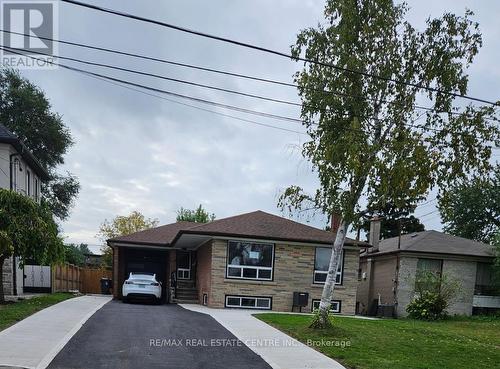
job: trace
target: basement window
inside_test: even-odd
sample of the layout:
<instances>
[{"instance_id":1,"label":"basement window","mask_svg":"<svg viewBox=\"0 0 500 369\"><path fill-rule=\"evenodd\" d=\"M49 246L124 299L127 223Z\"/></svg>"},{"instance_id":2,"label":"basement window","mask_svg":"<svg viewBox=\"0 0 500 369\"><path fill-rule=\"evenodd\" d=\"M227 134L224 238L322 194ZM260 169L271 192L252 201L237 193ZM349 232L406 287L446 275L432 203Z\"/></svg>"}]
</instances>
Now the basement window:
<instances>
[{"instance_id":1,"label":"basement window","mask_svg":"<svg viewBox=\"0 0 500 369\"><path fill-rule=\"evenodd\" d=\"M234 279L273 280L273 274L274 244L257 243L251 242L228 241L227 258L227 278Z\"/></svg>"},{"instance_id":2,"label":"basement window","mask_svg":"<svg viewBox=\"0 0 500 369\"><path fill-rule=\"evenodd\" d=\"M271 304L272 298L270 297L241 296L236 295L226 295L225 304L226 307L231 308L259 309L264 310L271 310Z\"/></svg>"},{"instance_id":3,"label":"basement window","mask_svg":"<svg viewBox=\"0 0 500 369\"><path fill-rule=\"evenodd\" d=\"M341 300L333 300L331 301L330 312L333 313L340 313L341 311ZM312 302L312 312L319 309L320 304L320 300L316 299L313 299Z\"/></svg>"}]
</instances>

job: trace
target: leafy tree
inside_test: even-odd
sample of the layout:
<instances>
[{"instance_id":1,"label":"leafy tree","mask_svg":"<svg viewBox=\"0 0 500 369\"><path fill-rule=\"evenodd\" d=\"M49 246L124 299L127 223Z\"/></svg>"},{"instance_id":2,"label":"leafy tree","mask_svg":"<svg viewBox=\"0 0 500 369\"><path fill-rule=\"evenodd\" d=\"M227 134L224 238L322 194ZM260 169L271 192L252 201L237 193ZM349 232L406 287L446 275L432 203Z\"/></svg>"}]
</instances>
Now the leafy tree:
<instances>
[{"instance_id":1,"label":"leafy tree","mask_svg":"<svg viewBox=\"0 0 500 369\"><path fill-rule=\"evenodd\" d=\"M65 261L71 264L81 266L85 265L85 254L92 254L89 249L87 244L82 243L78 245L74 244L69 244L65 245Z\"/></svg>"},{"instance_id":2,"label":"leafy tree","mask_svg":"<svg viewBox=\"0 0 500 369\"><path fill-rule=\"evenodd\" d=\"M38 204L26 196L8 190L0 189L0 303L4 301L4 295L2 277L3 262L10 256L14 255L20 257L21 265L27 260L32 260L38 263L43 264L53 263L64 260L64 246L61 238L58 234L58 227L54 221L51 211L45 206Z\"/></svg>"},{"instance_id":3,"label":"leafy tree","mask_svg":"<svg viewBox=\"0 0 500 369\"><path fill-rule=\"evenodd\" d=\"M387 204L381 209L376 212L378 216L382 217L380 235L382 239L385 239L399 236L400 230L402 235L415 232L420 232L426 229L419 219L409 213L414 212L414 208L407 209L397 212L393 210L391 205ZM362 223L360 228L368 234L370 230L370 217L367 217Z\"/></svg>"},{"instance_id":4,"label":"leafy tree","mask_svg":"<svg viewBox=\"0 0 500 369\"><path fill-rule=\"evenodd\" d=\"M200 203L199 207L193 210L186 209L182 207L177 211L177 216L176 221L186 221L200 223L207 223L213 221L216 217L214 213L209 213L203 208Z\"/></svg>"},{"instance_id":5,"label":"leafy tree","mask_svg":"<svg viewBox=\"0 0 500 369\"><path fill-rule=\"evenodd\" d=\"M146 218L144 215L137 211L133 211L128 216L116 216L110 223L106 218L99 228L98 237L101 239L105 245L102 249L103 253L102 262L104 266L111 267L112 265L112 248L106 245L106 240L112 238L133 233L144 230L156 227L159 224L157 219Z\"/></svg>"},{"instance_id":6,"label":"leafy tree","mask_svg":"<svg viewBox=\"0 0 500 369\"><path fill-rule=\"evenodd\" d=\"M0 122L20 138L27 147L47 170L51 177L49 181L42 184L42 191L43 199L58 218L63 220L68 217L71 206L79 191L80 187L77 178L69 173L63 175L57 172L57 167L64 163L64 156L69 148L74 144L68 128L64 124L60 115L53 112L50 104L43 91L26 79L22 78L17 72L10 70L0 70Z\"/></svg>"},{"instance_id":7,"label":"leafy tree","mask_svg":"<svg viewBox=\"0 0 500 369\"><path fill-rule=\"evenodd\" d=\"M297 211L313 208L327 214L338 214L341 219L335 241L318 314L311 327L325 327L331 324L328 313L334 290L334 279L348 226L358 222L363 212L360 199L366 199L369 209L381 209L387 203L392 203L396 211L414 206L435 186L442 192L457 178L464 178L472 173L486 173L490 168L491 145L499 144L500 134L493 106L468 105L460 110L454 106L455 94L466 94L468 84L467 70L483 42L477 24L470 20L472 12L467 11L463 17L448 13L439 18L427 20L425 30L419 31L404 19L408 8L405 3L397 4L390 0L327 0L325 10L326 23L300 31L291 52L296 57L303 55L317 63L305 63L304 68L294 76L302 102L301 116L310 138L304 145L302 153L311 163L319 178L320 187L312 195L296 185L287 188L279 198L279 205L283 211ZM422 100L433 110L418 110L414 104Z\"/></svg>"},{"instance_id":8,"label":"leafy tree","mask_svg":"<svg viewBox=\"0 0 500 369\"><path fill-rule=\"evenodd\" d=\"M500 230L500 166L497 166L490 176L478 176L470 180L465 180L452 187L439 201L439 208L445 231L454 235L487 243L493 243L495 236Z\"/></svg>"}]
</instances>

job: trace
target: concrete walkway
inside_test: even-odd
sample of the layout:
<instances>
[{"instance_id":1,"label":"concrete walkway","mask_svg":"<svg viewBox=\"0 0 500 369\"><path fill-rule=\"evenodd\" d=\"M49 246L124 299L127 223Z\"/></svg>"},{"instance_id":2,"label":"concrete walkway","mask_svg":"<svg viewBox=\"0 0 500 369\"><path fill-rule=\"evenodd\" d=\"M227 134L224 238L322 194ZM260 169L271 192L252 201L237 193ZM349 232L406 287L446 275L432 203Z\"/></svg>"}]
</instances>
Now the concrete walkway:
<instances>
[{"instance_id":1,"label":"concrete walkway","mask_svg":"<svg viewBox=\"0 0 500 369\"><path fill-rule=\"evenodd\" d=\"M107 296L83 296L63 301L38 312L10 327L0 332L0 366L44 369L69 340L92 315L112 298Z\"/></svg>"},{"instance_id":2,"label":"concrete walkway","mask_svg":"<svg viewBox=\"0 0 500 369\"><path fill-rule=\"evenodd\" d=\"M256 313L256 310L229 309L214 309L199 305L181 304L186 309L210 315L252 350L264 359L273 369L345 369L342 365L315 350L310 347L303 344L280 331L259 320L251 315Z\"/></svg>"}]
</instances>

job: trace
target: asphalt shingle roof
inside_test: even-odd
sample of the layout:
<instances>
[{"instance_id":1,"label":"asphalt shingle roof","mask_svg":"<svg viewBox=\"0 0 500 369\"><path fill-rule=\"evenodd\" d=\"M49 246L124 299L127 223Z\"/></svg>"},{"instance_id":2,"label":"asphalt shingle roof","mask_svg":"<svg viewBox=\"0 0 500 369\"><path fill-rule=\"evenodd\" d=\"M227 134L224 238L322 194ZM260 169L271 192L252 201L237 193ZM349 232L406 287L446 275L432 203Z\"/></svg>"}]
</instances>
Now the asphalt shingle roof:
<instances>
[{"instance_id":1,"label":"asphalt shingle roof","mask_svg":"<svg viewBox=\"0 0 500 369\"><path fill-rule=\"evenodd\" d=\"M490 257L494 256L494 251L492 246L464 238L451 235L433 230L429 230L410 234L402 235L401 238L400 250L403 251L429 253L435 253L484 257ZM369 255L373 255L391 252L398 251L398 237L394 237L385 240L381 240L379 246L379 251L374 253L369 253Z\"/></svg>"},{"instance_id":2,"label":"asphalt shingle roof","mask_svg":"<svg viewBox=\"0 0 500 369\"><path fill-rule=\"evenodd\" d=\"M300 242L330 244L333 242L335 235L334 233L303 224L278 216L261 211L252 212L217 220L204 224L185 222L180 222L171 224L109 240L111 242L121 242L143 244L147 244L168 245L175 242L182 234L194 234L220 236L241 237ZM346 239L346 244L351 245L356 244L356 240ZM358 243L365 246L368 245L363 242Z\"/></svg>"},{"instance_id":3,"label":"asphalt shingle roof","mask_svg":"<svg viewBox=\"0 0 500 369\"><path fill-rule=\"evenodd\" d=\"M192 222L179 222L165 225L134 233L127 235L114 238L107 240L111 242L136 243L139 244L162 245L166 246L170 244L180 230L191 228L199 224Z\"/></svg>"}]
</instances>

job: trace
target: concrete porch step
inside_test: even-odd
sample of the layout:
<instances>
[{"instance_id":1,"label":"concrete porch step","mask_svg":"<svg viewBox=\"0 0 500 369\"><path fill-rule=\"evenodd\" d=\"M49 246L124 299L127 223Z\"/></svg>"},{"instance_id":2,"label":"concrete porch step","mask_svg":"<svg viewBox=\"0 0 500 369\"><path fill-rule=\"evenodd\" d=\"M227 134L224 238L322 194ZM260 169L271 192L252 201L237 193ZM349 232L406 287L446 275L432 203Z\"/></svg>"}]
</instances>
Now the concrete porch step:
<instances>
[{"instance_id":1,"label":"concrete porch step","mask_svg":"<svg viewBox=\"0 0 500 369\"><path fill-rule=\"evenodd\" d=\"M179 293L179 291L176 295L176 298L183 299L189 299L193 300L198 299L198 294L189 294Z\"/></svg>"},{"instance_id":2,"label":"concrete porch step","mask_svg":"<svg viewBox=\"0 0 500 369\"><path fill-rule=\"evenodd\" d=\"M199 304L199 303L198 299L186 299L176 298L172 300L174 303L183 304Z\"/></svg>"}]
</instances>

